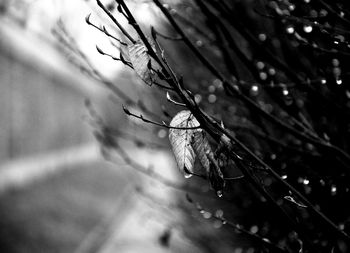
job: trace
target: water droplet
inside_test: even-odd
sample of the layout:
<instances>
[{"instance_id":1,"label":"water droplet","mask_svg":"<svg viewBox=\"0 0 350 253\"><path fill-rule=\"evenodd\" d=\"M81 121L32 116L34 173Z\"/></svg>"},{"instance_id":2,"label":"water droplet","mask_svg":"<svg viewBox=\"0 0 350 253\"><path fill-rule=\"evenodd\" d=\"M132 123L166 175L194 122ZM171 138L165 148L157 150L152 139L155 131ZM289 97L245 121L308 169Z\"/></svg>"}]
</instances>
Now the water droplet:
<instances>
[{"instance_id":1,"label":"water droplet","mask_svg":"<svg viewBox=\"0 0 350 253\"><path fill-rule=\"evenodd\" d=\"M341 73L341 69L338 67L334 67L333 69L333 73L336 78L338 79L338 77L339 77Z\"/></svg>"},{"instance_id":2,"label":"water droplet","mask_svg":"<svg viewBox=\"0 0 350 253\"><path fill-rule=\"evenodd\" d=\"M217 195L220 199L223 195L223 192L220 190L216 192Z\"/></svg>"},{"instance_id":3,"label":"water droplet","mask_svg":"<svg viewBox=\"0 0 350 253\"><path fill-rule=\"evenodd\" d=\"M192 174L186 173L184 173L184 177L187 179L192 177Z\"/></svg>"},{"instance_id":4,"label":"water droplet","mask_svg":"<svg viewBox=\"0 0 350 253\"><path fill-rule=\"evenodd\" d=\"M321 84L326 84L327 83L326 79L321 79Z\"/></svg>"},{"instance_id":5,"label":"water droplet","mask_svg":"<svg viewBox=\"0 0 350 253\"><path fill-rule=\"evenodd\" d=\"M259 61L256 63L257 68L259 69L263 69L265 66L265 64L263 62Z\"/></svg>"},{"instance_id":6,"label":"water droplet","mask_svg":"<svg viewBox=\"0 0 350 253\"><path fill-rule=\"evenodd\" d=\"M320 15L320 17L324 17L328 15L328 14L327 10L323 9L321 9L319 13Z\"/></svg>"},{"instance_id":7,"label":"water droplet","mask_svg":"<svg viewBox=\"0 0 350 253\"><path fill-rule=\"evenodd\" d=\"M197 46L199 47L203 46L203 42L201 40L197 40L196 43Z\"/></svg>"},{"instance_id":8,"label":"water droplet","mask_svg":"<svg viewBox=\"0 0 350 253\"><path fill-rule=\"evenodd\" d=\"M311 33L313 29L314 28L310 25L304 25L303 29L305 33Z\"/></svg>"},{"instance_id":9,"label":"water droplet","mask_svg":"<svg viewBox=\"0 0 350 253\"><path fill-rule=\"evenodd\" d=\"M259 89L260 88L256 85L252 85L254 86L251 86L250 93L251 96L255 96L258 95Z\"/></svg>"},{"instance_id":10,"label":"water droplet","mask_svg":"<svg viewBox=\"0 0 350 253\"><path fill-rule=\"evenodd\" d=\"M213 215L209 212L205 212L204 211L203 216L205 219L210 219L212 216Z\"/></svg>"},{"instance_id":11,"label":"water droplet","mask_svg":"<svg viewBox=\"0 0 350 253\"><path fill-rule=\"evenodd\" d=\"M211 93L208 97L208 102L211 103L215 103L217 99L216 95L212 94Z\"/></svg>"},{"instance_id":12,"label":"water droplet","mask_svg":"<svg viewBox=\"0 0 350 253\"><path fill-rule=\"evenodd\" d=\"M211 93L215 92L216 88L214 85L210 85L208 88L208 91Z\"/></svg>"},{"instance_id":13,"label":"water droplet","mask_svg":"<svg viewBox=\"0 0 350 253\"><path fill-rule=\"evenodd\" d=\"M311 151L315 149L314 145L310 143L307 143L306 145L306 149L310 150Z\"/></svg>"},{"instance_id":14,"label":"water droplet","mask_svg":"<svg viewBox=\"0 0 350 253\"><path fill-rule=\"evenodd\" d=\"M286 175L282 175L281 178L285 180L286 179L289 177Z\"/></svg>"},{"instance_id":15,"label":"water droplet","mask_svg":"<svg viewBox=\"0 0 350 253\"><path fill-rule=\"evenodd\" d=\"M290 93L289 92L287 89L283 89L282 93L284 93L282 94L286 96Z\"/></svg>"},{"instance_id":16,"label":"water droplet","mask_svg":"<svg viewBox=\"0 0 350 253\"><path fill-rule=\"evenodd\" d=\"M258 226L255 225L251 227L250 230L251 233L257 233L259 229Z\"/></svg>"},{"instance_id":17,"label":"water droplet","mask_svg":"<svg viewBox=\"0 0 350 253\"><path fill-rule=\"evenodd\" d=\"M267 238L262 238L263 241L269 242L271 241Z\"/></svg>"},{"instance_id":18,"label":"water droplet","mask_svg":"<svg viewBox=\"0 0 350 253\"><path fill-rule=\"evenodd\" d=\"M339 66L339 60L335 58L333 59L332 60L332 65L336 67Z\"/></svg>"},{"instance_id":19,"label":"water droplet","mask_svg":"<svg viewBox=\"0 0 350 253\"><path fill-rule=\"evenodd\" d=\"M310 17L315 18L319 17L318 16L318 12L315 10L311 10L310 13Z\"/></svg>"},{"instance_id":20,"label":"water droplet","mask_svg":"<svg viewBox=\"0 0 350 253\"><path fill-rule=\"evenodd\" d=\"M311 182L309 180L305 178L302 183L305 185L307 185Z\"/></svg>"},{"instance_id":21,"label":"water droplet","mask_svg":"<svg viewBox=\"0 0 350 253\"><path fill-rule=\"evenodd\" d=\"M273 76L274 74L275 76L276 72L274 68L270 68L268 71L269 74Z\"/></svg>"},{"instance_id":22,"label":"water droplet","mask_svg":"<svg viewBox=\"0 0 350 253\"><path fill-rule=\"evenodd\" d=\"M222 81L221 81L218 79L214 79L213 82L212 82L215 87L218 88L222 87Z\"/></svg>"},{"instance_id":23,"label":"water droplet","mask_svg":"<svg viewBox=\"0 0 350 253\"><path fill-rule=\"evenodd\" d=\"M202 96L200 94L196 94L195 97L195 101L196 103L200 103L202 100Z\"/></svg>"},{"instance_id":24,"label":"water droplet","mask_svg":"<svg viewBox=\"0 0 350 253\"><path fill-rule=\"evenodd\" d=\"M334 185L332 185L331 190L331 194L332 196L336 195L337 191L337 187Z\"/></svg>"},{"instance_id":25,"label":"water droplet","mask_svg":"<svg viewBox=\"0 0 350 253\"><path fill-rule=\"evenodd\" d=\"M160 129L158 132L158 137L161 138L165 138L167 134L167 131L164 129Z\"/></svg>"},{"instance_id":26,"label":"water droplet","mask_svg":"<svg viewBox=\"0 0 350 253\"><path fill-rule=\"evenodd\" d=\"M265 41L267 37L266 36L264 33L262 33L258 35L259 40L261 41Z\"/></svg>"},{"instance_id":27,"label":"water droplet","mask_svg":"<svg viewBox=\"0 0 350 253\"><path fill-rule=\"evenodd\" d=\"M215 211L215 216L219 218L221 218L222 217L224 213L223 210L219 209Z\"/></svg>"},{"instance_id":28,"label":"water droplet","mask_svg":"<svg viewBox=\"0 0 350 253\"><path fill-rule=\"evenodd\" d=\"M293 28L295 27L289 26L286 28L286 32L289 34L290 34L294 33L295 29Z\"/></svg>"},{"instance_id":29,"label":"water droplet","mask_svg":"<svg viewBox=\"0 0 350 253\"><path fill-rule=\"evenodd\" d=\"M261 80L266 80L267 78L267 74L265 72L261 72L260 71L259 76Z\"/></svg>"},{"instance_id":30,"label":"water droplet","mask_svg":"<svg viewBox=\"0 0 350 253\"><path fill-rule=\"evenodd\" d=\"M294 4L292 4L288 6L288 8L290 11L294 11L296 7Z\"/></svg>"}]
</instances>

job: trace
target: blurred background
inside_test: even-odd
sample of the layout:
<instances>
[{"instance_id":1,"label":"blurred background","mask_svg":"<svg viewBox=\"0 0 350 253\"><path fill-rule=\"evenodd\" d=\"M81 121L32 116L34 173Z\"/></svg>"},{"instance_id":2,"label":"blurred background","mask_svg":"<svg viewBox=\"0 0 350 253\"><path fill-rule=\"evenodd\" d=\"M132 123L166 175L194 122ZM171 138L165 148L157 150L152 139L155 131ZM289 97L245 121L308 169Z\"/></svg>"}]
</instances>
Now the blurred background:
<instances>
[{"instance_id":1,"label":"blurred background","mask_svg":"<svg viewBox=\"0 0 350 253\"><path fill-rule=\"evenodd\" d=\"M116 155L113 159L113 163L105 161L101 154L100 146L93 136L94 126L84 102L88 99L104 120L115 129L127 129L132 137L138 129L137 123L128 123L118 100L110 96L111 92L82 71L82 64L76 64L76 52L67 50L57 34L58 30L70 35L82 53L85 62L91 62L93 66L131 98L138 100L140 93L143 98L152 96L149 87L145 87L133 78L123 65L97 53L95 44L107 48L111 45L104 35L85 24L85 16L90 13L95 21L102 21L95 2L60 0L0 0L0 191L0 252L186 252L190 246L192 252L196 252L196 247L184 238L180 230L173 225L182 218L178 213L164 212L164 207L158 207L139 194L141 188L171 200L175 194L148 177L141 176ZM125 141L124 148L137 161L176 181L177 173L173 159L166 149L140 149ZM151 9L140 3L135 12L141 22L149 23L154 22ZM158 131L142 136L151 139L156 136L158 140L166 137L165 130ZM169 246L167 239L172 230L172 240Z\"/></svg>"}]
</instances>

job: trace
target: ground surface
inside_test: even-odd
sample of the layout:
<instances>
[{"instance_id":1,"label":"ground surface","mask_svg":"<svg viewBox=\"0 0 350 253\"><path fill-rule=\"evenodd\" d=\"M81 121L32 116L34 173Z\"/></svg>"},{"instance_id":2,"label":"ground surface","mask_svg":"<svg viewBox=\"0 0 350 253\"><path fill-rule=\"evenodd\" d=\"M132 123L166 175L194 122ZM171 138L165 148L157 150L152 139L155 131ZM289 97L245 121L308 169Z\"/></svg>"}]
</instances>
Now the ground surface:
<instances>
[{"instance_id":1,"label":"ground surface","mask_svg":"<svg viewBox=\"0 0 350 253\"><path fill-rule=\"evenodd\" d=\"M157 208L141 197L135 191L135 186L154 187L155 191L159 191L159 186L153 186L144 178L140 177L126 165L122 163L115 165L99 160L86 164L76 164L74 168L67 168L55 174L36 181L22 188L7 190L0 195L0 252L14 253L29 252L74 252L79 253L98 252L102 253L117 252L185 252L189 247L195 250L191 244L179 236L174 235L168 248L160 245L159 238L168 227L169 217L164 216L161 208ZM152 156L139 156L141 160L147 158L152 160ZM158 156L154 159L159 163L162 159Z\"/></svg>"}]
</instances>

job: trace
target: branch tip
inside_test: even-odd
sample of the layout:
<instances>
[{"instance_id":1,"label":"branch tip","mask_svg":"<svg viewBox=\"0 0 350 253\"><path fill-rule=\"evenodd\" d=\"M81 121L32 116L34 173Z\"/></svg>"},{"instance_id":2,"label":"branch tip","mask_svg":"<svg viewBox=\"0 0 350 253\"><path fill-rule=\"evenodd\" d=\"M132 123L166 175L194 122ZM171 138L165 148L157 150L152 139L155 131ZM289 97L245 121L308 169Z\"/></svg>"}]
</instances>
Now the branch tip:
<instances>
[{"instance_id":1,"label":"branch tip","mask_svg":"<svg viewBox=\"0 0 350 253\"><path fill-rule=\"evenodd\" d=\"M91 13L89 13L85 18L86 23L89 25L91 25L90 19L91 15Z\"/></svg>"},{"instance_id":2,"label":"branch tip","mask_svg":"<svg viewBox=\"0 0 350 253\"><path fill-rule=\"evenodd\" d=\"M104 51L101 51L103 50L96 45L96 48L99 54L100 52L101 55L105 55Z\"/></svg>"},{"instance_id":3,"label":"branch tip","mask_svg":"<svg viewBox=\"0 0 350 253\"><path fill-rule=\"evenodd\" d=\"M123 104L122 106L123 110L127 115L131 115L131 113Z\"/></svg>"}]
</instances>

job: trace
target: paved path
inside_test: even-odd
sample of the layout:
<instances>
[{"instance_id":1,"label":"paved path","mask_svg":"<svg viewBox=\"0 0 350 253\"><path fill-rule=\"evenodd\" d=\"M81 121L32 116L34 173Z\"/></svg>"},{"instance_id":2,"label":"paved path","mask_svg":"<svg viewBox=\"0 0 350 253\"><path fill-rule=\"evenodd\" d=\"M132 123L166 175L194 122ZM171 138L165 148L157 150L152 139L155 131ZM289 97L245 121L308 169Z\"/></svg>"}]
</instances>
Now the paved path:
<instances>
[{"instance_id":1,"label":"paved path","mask_svg":"<svg viewBox=\"0 0 350 253\"><path fill-rule=\"evenodd\" d=\"M137 194L135 190L136 185L140 186L148 192L152 192L157 196L171 200L176 198L174 193L155 181L141 175L120 161L116 166L104 161L96 156L85 162L77 162L71 157L70 163L60 163L64 168L54 170L51 168L46 176L40 176L35 168L32 180L24 184L14 184L10 187L9 183L0 196L0 252L14 253L25 252L63 252L86 253L94 252L98 253L131 252L189 252L187 248L191 248L190 252L196 252L195 247L183 238L179 230L174 228L169 247L162 246L159 242L160 237L176 219L181 219L181 216L172 216L164 213L164 209L155 205L148 199ZM153 164L155 170L159 171L172 167L171 157L164 153L133 151L134 157L144 164ZM77 155L78 160L90 152L95 152L93 148L81 148L81 156ZM10 175L11 166L7 165L8 172L2 175ZM28 170L26 179L31 178ZM18 163L25 167L25 163Z\"/></svg>"}]
</instances>

